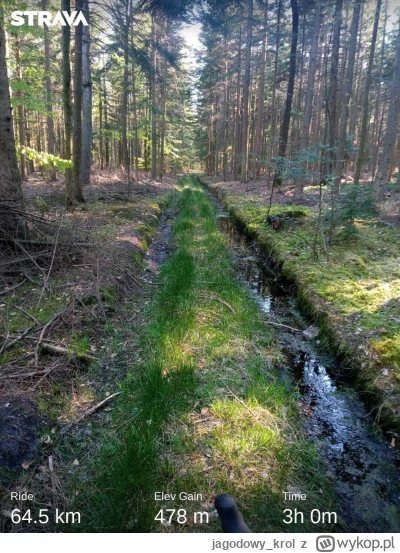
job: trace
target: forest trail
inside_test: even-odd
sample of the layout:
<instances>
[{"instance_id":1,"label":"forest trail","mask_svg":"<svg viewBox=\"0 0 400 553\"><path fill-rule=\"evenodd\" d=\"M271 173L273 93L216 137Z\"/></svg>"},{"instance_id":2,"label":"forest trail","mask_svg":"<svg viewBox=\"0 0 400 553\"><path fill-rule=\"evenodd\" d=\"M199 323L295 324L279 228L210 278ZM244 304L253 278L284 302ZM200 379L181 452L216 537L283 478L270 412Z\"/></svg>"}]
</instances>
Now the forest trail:
<instances>
[{"instance_id":1,"label":"forest trail","mask_svg":"<svg viewBox=\"0 0 400 553\"><path fill-rule=\"evenodd\" d=\"M98 531L217 531L220 525L214 517L213 500L218 493L228 492L236 497L250 527L255 531L285 531L283 510L289 506L282 497L282 490L302 492L308 496L302 508L306 519L297 531L377 530L396 531L398 524L397 475L393 456L384 440L375 439L362 420L367 413L351 394L336 389L317 357L313 344L301 345L309 359L298 389L287 358L302 344L278 329L275 333L265 322L266 306L279 303L279 297L266 292L266 274L258 266L257 253L251 251L224 216L216 218L215 202L192 177L184 177L173 206L177 213L172 232L171 253L162 267L157 282L160 288L148 312L145 328L140 340L140 363L124 382L114 425L118 426L135 408L135 417L129 428L102 446L101 471L96 477L88 504L80 503L88 497L82 489L78 502L90 519L89 527ZM338 523L311 523L311 509L338 513ZM184 509L185 523L174 518L168 522L167 509ZM185 503L180 494L184 489L196 499ZM281 305L276 321L288 323ZM345 433L342 421L350 416L353 421ZM313 439L324 438L319 454ZM156 500L155 492L163 490L163 499ZM237 279L237 270L242 271L246 279ZM303 323L297 313L296 327Z\"/></svg>"},{"instance_id":2,"label":"forest trail","mask_svg":"<svg viewBox=\"0 0 400 553\"><path fill-rule=\"evenodd\" d=\"M70 531L198 532L221 531L213 504L218 493L231 492L253 531L286 532L393 531L399 529L400 377L400 15L391 0L97 0L27 1L15 25L15 2L0 1L0 532L65 530L35 518L15 520L12 513L23 501L15 502L9 491L30 489L35 497L31 508L78 509L83 523ZM65 13L47 24L36 11L58 10ZM299 521L285 520L285 509L300 509ZM68 25L69 10L77 12L78 24Z\"/></svg>"}]
</instances>

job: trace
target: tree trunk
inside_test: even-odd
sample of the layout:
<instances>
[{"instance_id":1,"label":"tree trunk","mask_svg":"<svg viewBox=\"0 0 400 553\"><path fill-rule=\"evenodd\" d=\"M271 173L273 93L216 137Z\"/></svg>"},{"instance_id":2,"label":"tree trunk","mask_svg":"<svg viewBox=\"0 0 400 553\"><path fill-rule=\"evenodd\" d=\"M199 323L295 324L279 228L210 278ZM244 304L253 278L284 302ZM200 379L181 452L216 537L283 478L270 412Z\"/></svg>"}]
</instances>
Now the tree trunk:
<instances>
[{"instance_id":1,"label":"tree trunk","mask_svg":"<svg viewBox=\"0 0 400 553\"><path fill-rule=\"evenodd\" d=\"M132 85L133 107L133 117L134 131L135 163L135 176L136 180L139 180L139 148L138 127L137 104L136 85L136 81L135 68L134 61L132 61Z\"/></svg>"},{"instance_id":2,"label":"tree trunk","mask_svg":"<svg viewBox=\"0 0 400 553\"><path fill-rule=\"evenodd\" d=\"M0 173L0 200L6 207L0 210L5 212L1 213L0 222L0 228L3 232L17 236L24 234L25 228L17 214L9 209L15 208L19 209L23 208L23 197L21 183L21 175L18 167L14 135L7 69L6 60L6 48L3 15L2 9L0 6L0 150L1 154Z\"/></svg>"},{"instance_id":3,"label":"tree trunk","mask_svg":"<svg viewBox=\"0 0 400 553\"><path fill-rule=\"evenodd\" d=\"M126 4L126 11L123 22L122 45L124 56L123 78L122 91L121 122L121 138L122 160L122 164L128 179L128 186L129 184L130 162L129 157L127 131L128 129L128 112L129 80L129 32L132 15L132 10L131 1Z\"/></svg>"},{"instance_id":4,"label":"tree trunk","mask_svg":"<svg viewBox=\"0 0 400 553\"><path fill-rule=\"evenodd\" d=\"M263 148L264 140L263 141L264 125L264 109L265 79L266 57L267 28L268 16L268 2L263 6L264 12L264 25L260 61L258 90L257 117L255 143L256 165L256 176L259 177L261 173Z\"/></svg>"},{"instance_id":5,"label":"tree trunk","mask_svg":"<svg viewBox=\"0 0 400 553\"><path fill-rule=\"evenodd\" d=\"M157 60L157 46L156 42L157 38L157 28L154 14L152 17L151 36L151 78L150 82L151 92L151 179L157 179L157 97L156 82Z\"/></svg>"},{"instance_id":6,"label":"tree trunk","mask_svg":"<svg viewBox=\"0 0 400 553\"><path fill-rule=\"evenodd\" d=\"M332 37L332 45L331 62L329 84L326 107L328 124L329 147L330 149L328 156L329 162L328 166L330 174L333 171L335 159L335 155L333 149L335 146L337 137L338 111L337 112L338 104L337 98L338 88L339 51L340 49L340 38L342 19L342 12L343 0L337 0L335 6L334 23Z\"/></svg>"},{"instance_id":7,"label":"tree trunk","mask_svg":"<svg viewBox=\"0 0 400 553\"><path fill-rule=\"evenodd\" d=\"M83 94L82 127L82 157L81 178L82 184L90 184L90 178L92 158L92 87L91 72L90 49L90 26L83 26L82 60L83 74ZM83 0L83 14L90 25L89 0Z\"/></svg>"},{"instance_id":8,"label":"tree trunk","mask_svg":"<svg viewBox=\"0 0 400 553\"><path fill-rule=\"evenodd\" d=\"M377 173L374 184L376 196L378 200L382 200L384 196L385 188L393 155L396 140L398 121L400 110L400 96L399 92L400 86L400 28L399 28L396 45L396 53L394 73L391 88L391 95L386 125L386 128L383 140L382 149L378 165Z\"/></svg>"},{"instance_id":9,"label":"tree trunk","mask_svg":"<svg viewBox=\"0 0 400 553\"><path fill-rule=\"evenodd\" d=\"M108 105L107 88L105 75L104 74L103 83L103 93L104 107L103 105L104 113L104 137L105 159L105 166L107 169L110 165L110 145L108 131L109 127L108 122Z\"/></svg>"},{"instance_id":10,"label":"tree trunk","mask_svg":"<svg viewBox=\"0 0 400 553\"><path fill-rule=\"evenodd\" d=\"M100 169L103 170L104 166L104 160L103 139L103 134L104 130L103 125L103 115L102 96L102 92L100 89L99 94L99 151Z\"/></svg>"},{"instance_id":11,"label":"tree trunk","mask_svg":"<svg viewBox=\"0 0 400 553\"><path fill-rule=\"evenodd\" d=\"M246 40L246 48L245 71L243 83L243 117L242 140L241 180L246 184L248 181L248 167L249 145L249 128L250 96L251 63L252 38L253 28L253 0L249 0Z\"/></svg>"},{"instance_id":12,"label":"tree trunk","mask_svg":"<svg viewBox=\"0 0 400 553\"><path fill-rule=\"evenodd\" d=\"M21 149L20 154L20 164L21 180L25 179L26 175L26 154L22 152L25 145L26 147L26 136L24 115L23 98L23 93L21 89L14 94L18 101L17 114L18 112L18 128L19 144ZM16 74L17 81L21 86L22 80L22 68L20 56L20 34L18 33L13 33L15 38L15 52Z\"/></svg>"},{"instance_id":13,"label":"tree trunk","mask_svg":"<svg viewBox=\"0 0 400 553\"><path fill-rule=\"evenodd\" d=\"M85 202L82 192L81 172L82 162L82 96L83 92L82 87L82 56L83 34L83 26L80 22L75 28L75 41L74 45L75 53L74 82L74 115L73 122L74 122L73 135L73 200L79 202ZM82 11L83 0L76 0L76 7L77 11Z\"/></svg>"},{"instance_id":14,"label":"tree trunk","mask_svg":"<svg viewBox=\"0 0 400 553\"><path fill-rule=\"evenodd\" d=\"M160 108L161 112L160 131L160 143L159 176L160 180L162 180L164 173L165 167L165 142L166 120L166 97L167 75L167 69L168 71L167 61L165 55L160 64L162 68L162 72L160 88ZM167 24L167 28L165 30L165 34L168 35L169 28Z\"/></svg>"},{"instance_id":15,"label":"tree trunk","mask_svg":"<svg viewBox=\"0 0 400 553\"><path fill-rule=\"evenodd\" d=\"M287 91L285 108L280 133L278 154L281 160L280 166L276 172L274 178L274 185L280 185L282 176L282 162L286 155L287 144L288 140L290 121L296 70L296 60L298 36L299 17L297 0L291 0L292 20L292 32L290 58L289 73L288 86Z\"/></svg>"},{"instance_id":16,"label":"tree trunk","mask_svg":"<svg viewBox=\"0 0 400 553\"><path fill-rule=\"evenodd\" d=\"M46 118L47 140L47 150L49 154L54 155L55 151L55 137L52 102L51 66L50 65L50 43L48 26L45 24L43 25L44 31L44 38L45 72L44 83L46 95L46 106L47 114ZM56 170L53 163L50 172L50 181L56 181ZM42 9L46 11L47 9L47 0L42 0Z\"/></svg>"},{"instance_id":17,"label":"tree trunk","mask_svg":"<svg viewBox=\"0 0 400 553\"><path fill-rule=\"evenodd\" d=\"M302 131L300 143L300 149L303 155L307 155L307 150L309 147L309 140L311 119L314 94L315 79L317 64L318 46L321 22L321 4L319 0L317 0L316 11L314 21L313 35L311 45L309 66L308 70L307 85ZM298 181L298 185L296 189L296 196L300 197L303 193L306 180L303 174ZM304 164L305 169L307 164L307 163Z\"/></svg>"},{"instance_id":18,"label":"tree trunk","mask_svg":"<svg viewBox=\"0 0 400 553\"><path fill-rule=\"evenodd\" d=\"M382 0L377 0L371 43L366 79L364 90L362 114L362 119L360 135L359 155L358 156L354 180L357 185L359 183L361 172L365 157L365 149L367 137L367 132L369 109L369 95L371 86L373 65L375 52L378 29Z\"/></svg>"},{"instance_id":19,"label":"tree trunk","mask_svg":"<svg viewBox=\"0 0 400 553\"><path fill-rule=\"evenodd\" d=\"M62 90L64 117L64 125L65 141L63 158L71 161L72 116L71 93L71 79L70 56L70 27L66 25L62 27L62 76L63 86ZM74 195L72 185L72 170L68 167L65 171L66 196L67 206L73 205L74 199ZM61 0L61 10L70 13L70 0Z\"/></svg>"},{"instance_id":20,"label":"tree trunk","mask_svg":"<svg viewBox=\"0 0 400 553\"><path fill-rule=\"evenodd\" d=\"M352 93L355 58L357 47L357 43L358 29L360 16L361 0L355 0L354 4L353 13L350 31L350 40L349 51L344 84L344 93L341 108L339 135L337 147L337 156L335 169L334 190L336 194L339 192L341 177L344 164L346 136L348 121L350 100Z\"/></svg>"},{"instance_id":21,"label":"tree trunk","mask_svg":"<svg viewBox=\"0 0 400 553\"><path fill-rule=\"evenodd\" d=\"M222 161L223 169L223 181L227 182L228 164L228 158L227 154L228 146L228 128L229 124L228 115L229 111L228 84L228 69L227 46L227 38L225 34L224 39L224 99L223 108L224 112L223 135L223 157Z\"/></svg>"},{"instance_id":22,"label":"tree trunk","mask_svg":"<svg viewBox=\"0 0 400 553\"><path fill-rule=\"evenodd\" d=\"M241 116L241 70L242 48L241 40L242 32L242 26L240 23L238 42L239 40L238 51L237 71L236 94L236 116L234 132L233 143L234 148L233 165L234 180L238 180L240 172L240 164L241 142L240 124Z\"/></svg>"},{"instance_id":23,"label":"tree trunk","mask_svg":"<svg viewBox=\"0 0 400 553\"><path fill-rule=\"evenodd\" d=\"M282 7L282 0L277 0L277 18L276 39L274 61L274 65L272 89L271 110L271 117L270 138L269 140L270 144L267 163L268 163L268 175L267 179L269 185L270 182L271 172L271 164L274 148L275 137L277 117L276 100L277 75L279 56L280 34L280 27Z\"/></svg>"}]
</instances>

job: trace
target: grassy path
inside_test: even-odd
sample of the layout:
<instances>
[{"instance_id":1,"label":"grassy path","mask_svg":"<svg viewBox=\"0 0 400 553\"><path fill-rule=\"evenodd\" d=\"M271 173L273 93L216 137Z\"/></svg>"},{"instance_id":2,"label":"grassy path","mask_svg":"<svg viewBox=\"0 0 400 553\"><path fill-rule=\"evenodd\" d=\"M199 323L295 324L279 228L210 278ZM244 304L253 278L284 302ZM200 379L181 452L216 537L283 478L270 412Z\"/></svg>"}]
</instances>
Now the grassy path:
<instances>
[{"instance_id":1,"label":"grassy path","mask_svg":"<svg viewBox=\"0 0 400 553\"><path fill-rule=\"evenodd\" d=\"M97 477L92 483L89 498L86 483L79 497L80 507L89 528L96 531L173 531L219 531L219 525L213 514L213 499L218 493L229 492L235 496L250 527L255 531L309 531L332 530L331 526L311 524L307 514L312 509L335 510L330 483L313 447L306 439L298 422L297 395L279 376L280 355L270 331L264 323L248 291L236 277L232 258L225 239L216 227L214 203L192 177L183 177L176 199L178 215L173 228L173 251L159 275L159 291L147 314L147 324L141 338L138 358L123 386L114 421L116 432L105 441L100 461L96 460ZM283 509L294 506L283 501L282 491L291 489L307 493L307 500L300 505L305 517L305 523L291 527L283 523ZM182 509L187 511L187 521L183 525L173 520L171 525L154 520L160 509ZM154 492L177 494L175 500L155 501ZM200 523L194 512L209 512L209 524ZM181 492L199 494L193 502L178 497Z\"/></svg>"}]
</instances>

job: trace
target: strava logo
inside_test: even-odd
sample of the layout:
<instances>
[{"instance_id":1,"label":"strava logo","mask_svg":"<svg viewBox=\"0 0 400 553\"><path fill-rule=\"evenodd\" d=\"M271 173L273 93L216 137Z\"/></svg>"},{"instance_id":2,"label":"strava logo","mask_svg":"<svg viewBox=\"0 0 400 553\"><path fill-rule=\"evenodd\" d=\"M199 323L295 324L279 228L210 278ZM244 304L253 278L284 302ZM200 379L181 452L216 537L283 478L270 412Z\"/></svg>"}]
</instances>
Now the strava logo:
<instances>
[{"instance_id":1,"label":"strava logo","mask_svg":"<svg viewBox=\"0 0 400 553\"><path fill-rule=\"evenodd\" d=\"M13 11L11 14L11 25L16 26L21 26L25 24L29 26L41 26L46 25L50 27L59 25L64 26L76 26L81 23L85 26L89 26L83 12L73 11L69 14L68 11L59 11L53 16L51 12L47 11Z\"/></svg>"}]
</instances>

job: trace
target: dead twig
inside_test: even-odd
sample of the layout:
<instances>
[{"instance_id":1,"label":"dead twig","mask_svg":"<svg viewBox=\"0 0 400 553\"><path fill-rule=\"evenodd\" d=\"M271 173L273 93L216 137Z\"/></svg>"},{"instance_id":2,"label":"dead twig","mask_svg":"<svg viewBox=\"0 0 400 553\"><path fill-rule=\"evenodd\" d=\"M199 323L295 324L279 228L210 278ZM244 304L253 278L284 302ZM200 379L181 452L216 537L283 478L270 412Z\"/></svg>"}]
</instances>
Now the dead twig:
<instances>
[{"instance_id":1,"label":"dead twig","mask_svg":"<svg viewBox=\"0 0 400 553\"><path fill-rule=\"evenodd\" d=\"M22 285L26 282L26 279L24 278L25 279L15 285L7 289L0 291L0 296L5 295L11 292L16 289Z\"/></svg>"},{"instance_id":2,"label":"dead twig","mask_svg":"<svg viewBox=\"0 0 400 553\"><path fill-rule=\"evenodd\" d=\"M28 280L32 283L38 286L41 284L37 281L27 273L24 272L23 274L27 280Z\"/></svg>"},{"instance_id":3,"label":"dead twig","mask_svg":"<svg viewBox=\"0 0 400 553\"><path fill-rule=\"evenodd\" d=\"M45 281L46 275L44 271L37 262L34 258L18 240L14 237L4 232L4 230L3 229L2 233L7 235L5 236L9 236L11 241L21 250L22 250L25 255L31 260L42 274L45 288L48 289L47 285ZM1 227L0 230L2 230Z\"/></svg>"},{"instance_id":4,"label":"dead twig","mask_svg":"<svg viewBox=\"0 0 400 553\"><path fill-rule=\"evenodd\" d=\"M237 312L235 310L230 304L223 300L217 297L213 296L212 295L211 299L216 301L227 307L232 313L233 313Z\"/></svg>"},{"instance_id":5,"label":"dead twig","mask_svg":"<svg viewBox=\"0 0 400 553\"><path fill-rule=\"evenodd\" d=\"M121 394L121 392L117 392L113 394L112 394L104 399L100 402L88 409L79 417L74 421L68 424L63 428L62 427L61 434L62 434L69 430L72 426L80 422L92 414L97 411L104 405L112 399L117 396Z\"/></svg>"},{"instance_id":6,"label":"dead twig","mask_svg":"<svg viewBox=\"0 0 400 553\"><path fill-rule=\"evenodd\" d=\"M25 315L36 323L36 324L41 325L42 323L35 317L22 308L14 304L7 302L3 300L2 303L16 309L20 311Z\"/></svg>"},{"instance_id":7,"label":"dead twig","mask_svg":"<svg viewBox=\"0 0 400 553\"><path fill-rule=\"evenodd\" d=\"M53 252L49 269L47 275L44 276L44 281L40 296L38 302L37 306L39 306L44 293L45 289L48 289L48 283L53 266L56 253L58 244L59 236L63 221L63 214L61 217L60 223L58 228L54 245Z\"/></svg>"},{"instance_id":8,"label":"dead twig","mask_svg":"<svg viewBox=\"0 0 400 553\"><path fill-rule=\"evenodd\" d=\"M14 346L17 343L22 340L31 332L39 330L41 327L38 328L34 326L32 326L21 332L21 334L15 338L10 342L5 341L0 348L0 354Z\"/></svg>"},{"instance_id":9,"label":"dead twig","mask_svg":"<svg viewBox=\"0 0 400 553\"><path fill-rule=\"evenodd\" d=\"M40 345L47 330L52 323L63 314L66 312L69 307L68 305L68 307L62 310L57 313L45 324L44 325L39 336L35 349L34 361L34 365L36 368L38 364L39 350Z\"/></svg>"},{"instance_id":10,"label":"dead twig","mask_svg":"<svg viewBox=\"0 0 400 553\"><path fill-rule=\"evenodd\" d=\"M225 385L226 390L228 391L230 395L244 407L254 418L264 426L268 428L266 424L261 420L260 421L260 416L258 415L253 411L237 396L231 391L229 387ZM277 425L272 414L268 412L265 408L263 408L265 412L268 416L274 423L274 424L277 429Z\"/></svg>"},{"instance_id":11,"label":"dead twig","mask_svg":"<svg viewBox=\"0 0 400 553\"><path fill-rule=\"evenodd\" d=\"M280 323L276 323L271 321L265 321L267 324L279 327L285 328L294 332L298 332L302 334L303 330L292 327L291 326Z\"/></svg>"},{"instance_id":12,"label":"dead twig","mask_svg":"<svg viewBox=\"0 0 400 553\"><path fill-rule=\"evenodd\" d=\"M58 345L54 345L46 342L42 342L40 346L44 350L53 353L61 355L65 355L71 357L76 357L80 359L88 362L91 360L98 360L95 357L85 353L77 353L67 348Z\"/></svg>"},{"instance_id":13,"label":"dead twig","mask_svg":"<svg viewBox=\"0 0 400 553\"><path fill-rule=\"evenodd\" d=\"M48 369L33 371L26 373L21 373L6 375L0 378L1 382L2 380L17 379L21 379L30 378L36 376L41 376L45 375L45 376L51 372L56 368L59 366L57 365L56 367L52 367Z\"/></svg>"}]
</instances>

